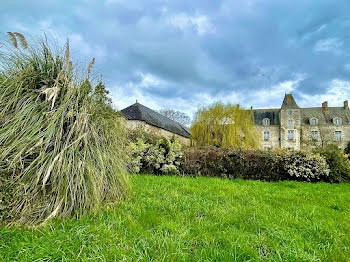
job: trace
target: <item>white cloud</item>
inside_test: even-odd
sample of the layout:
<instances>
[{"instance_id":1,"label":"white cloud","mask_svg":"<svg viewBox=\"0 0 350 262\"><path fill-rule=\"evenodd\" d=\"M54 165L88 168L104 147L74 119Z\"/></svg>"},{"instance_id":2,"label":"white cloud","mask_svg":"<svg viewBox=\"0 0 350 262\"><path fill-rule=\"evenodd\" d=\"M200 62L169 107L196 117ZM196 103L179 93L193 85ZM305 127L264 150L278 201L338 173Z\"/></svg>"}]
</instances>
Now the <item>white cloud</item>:
<instances>
[{"instance_id":1,"label":"white cloud","mask_svg":"<svg viewBox=\"0 0 350 262\"><path fill-rule=\"evenodd\" d=\"M350 82L337 79L333 79L329 84L330 88L328 89L326 93L315 95L301 94L302 99L299 104L300 106L305 107L316 106L321 106L321 102L328 101L328 106L342 106L344 100L346 100L350 98Z\"/></svg>"},{"instance_id":2,"label":"white cloud","mask_svg":"<svg viewBox=\"0 0 350 262\"><path fill-rule=\"evenodd\" d=\"M343 41L337 38L326 38L328 39L324 39L320 40L315 44L314 49L315 52L332 52L336 54L340 54L340 49L343 45Z\"/></svg>"},{"instance_id":3,"label":"white cloud","mask_svg":"<svg viewBox=\"0 0 350 262\"><path fill-rule=\"evenodd\" d=\"M293 93L298 87L300 82L306 78L307 75L299 74L294 77L296 78L286 81L284 81L270 87L252 93L252 95L241 95L245 98L244 103L246 107L251 105L255 108L280 108L283 98L286 93Z\"/></svg>"},{"instance_id":4,"label":"white cloud","mask_svg":"<svg viewBox=\"0 0 350 262\"><path fill-rule=\"evenodd\" d=\"M190 28L194 27L198 34L198 35L203 36L201 35L211 34L215 33L215 29L214 25L210 22L208 17L204 15L200 15L198 14L194 16L190 16L184 13L174 15L168 19L168 22L175 27L176 27L184 31L185 31Z\"/></svg>"},{"instance_id":5,"label":"white cloud","mask_svg":"<svg viewBox=\"0 0 350 262\"><path fill-rule=\"evenodd\" d=\"M142 80L139 86L142 87L158 86L166 84L165 83L165 81L163 81L159 78L156 76L149 73L146 73L138 72L137 75L141 76Z\"/></svg>"}]
</instances>

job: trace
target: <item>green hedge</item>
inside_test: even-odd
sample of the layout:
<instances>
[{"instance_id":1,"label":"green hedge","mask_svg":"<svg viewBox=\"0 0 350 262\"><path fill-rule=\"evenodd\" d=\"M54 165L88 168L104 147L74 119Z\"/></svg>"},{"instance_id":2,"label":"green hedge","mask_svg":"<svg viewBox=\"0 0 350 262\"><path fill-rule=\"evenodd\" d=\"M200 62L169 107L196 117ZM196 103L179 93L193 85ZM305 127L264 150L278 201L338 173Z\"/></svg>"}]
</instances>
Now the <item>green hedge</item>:
<instances>
[{"instance_id":1,"label":"green hedge","mask_svg":"<svg viewBox=\"0 0 350 262\"><path fill-rule=\"evenodd\" d=\"M330 182L337 182L350 181L350 162L348 158L348 155L344 154L336 145L327 145L327 146L320 148L316 149L315 152L320 154L321 156L325 158L330 168L330 174L327 181Z\"/></svg>"},{"instance_id":2,"label":"green hedge","mask_svg":"<svg viewBox=\"0 0 350 262\"><path fill-rule=\"evenodd\" d=\"M197 176L199 175L212 177L235 178L269 181L290 180L315 182L316 181L329 181L329 169L326 160L318 154L316 154L300 151L281 151L277 152L256 150L248 150L232 149L226 150L212 147L201 149L197 149L193 148L188 150L184 153L184 159L180 170L183 175Z\"/></svg>"}]
</instances>

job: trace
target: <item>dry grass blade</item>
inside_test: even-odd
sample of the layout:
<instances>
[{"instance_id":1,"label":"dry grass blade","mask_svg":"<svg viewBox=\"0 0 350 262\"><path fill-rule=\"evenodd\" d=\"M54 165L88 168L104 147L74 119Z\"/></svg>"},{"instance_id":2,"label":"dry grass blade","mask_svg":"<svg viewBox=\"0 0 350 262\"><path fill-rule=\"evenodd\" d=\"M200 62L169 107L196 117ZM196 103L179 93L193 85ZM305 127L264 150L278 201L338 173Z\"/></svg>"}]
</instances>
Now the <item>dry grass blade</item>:
<instances>
[{"instance_id":1,"label":"dry grass blade","mask_svg":"<svg viewBox=\"0 0 350 262\"><path fill-rule=\"evenodd\" d=\"M67 39L65 53L65 59L68 61L70 57L70 52L69 39Z\"/></svg>"},{"instance_id":2,"label":"dry grass blade","mask_svg":"<svg viewBox=\"0 0 350 262\"><path fill-rule=\"evenodd\" d=\"M124 196L128 190L128 179L126 174L123 150L124 140L124 131L120 126L116 112L107 103L107 96L98 101L90 98L96 96L94 87L86 77L80 79L78 72L73 72L73 68L69 66L70 61L65 58L65 49L51 50L49 41L43 40L34 45L30 44L27 52L18 52L15 48L9 47L6 54L0 60L0 67L5 68L0 73L0 213L0 222L22 224L38 224L54 217L76 217L90 211L94 211L107 201L117 201ZM89 73L94 62L94 58L89 65ZM9 33L10 37L16 38L15 34Z\"/></svg>"},{"instance_id":3,"label":"dry grass blade","mask_svg":"<svg viewBox=\"0 0 350 262\"><path fill-rule=\"evenodd\" d=\"M7 32L8 35L11 41L13 46L16 48L18 48L18 45L16 37L14 34L14 33L11 32Z\"/></svg>"},{"instance_id":4,"label":"dry grass blade","mask_svg":"<svg viewBox=\"0 0 350 262\"><path fill-rule=\"evenodd\" d=\"M21 45L24 49L27 49L28 48L28 44L24 36L21 34L17 32L14 32L15 36L17 36L19 38Z\"/></svg>"},{"instance_id":5,"label":"dry grass blade","mask_svg":"<svg viewBox=\"0 0 350 262\"><path fill-rule=\"evenodd\" d=\"M88 77L89 77L91 70L91 69L95 62L95 58L93 58L89 64L88 69Z\"/></svg>"}]
</instances>

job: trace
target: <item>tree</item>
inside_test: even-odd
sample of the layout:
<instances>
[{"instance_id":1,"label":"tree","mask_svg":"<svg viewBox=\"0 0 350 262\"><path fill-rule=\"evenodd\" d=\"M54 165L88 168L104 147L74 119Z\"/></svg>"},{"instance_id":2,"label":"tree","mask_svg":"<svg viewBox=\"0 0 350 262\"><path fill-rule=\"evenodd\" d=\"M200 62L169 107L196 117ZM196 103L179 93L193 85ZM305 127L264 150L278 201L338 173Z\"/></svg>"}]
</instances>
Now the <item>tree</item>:
<instances>
[{"instance_id":1,"label":"tree","mask_svg":"<svg viewBox=\"0 0 350 262\"><path fill-rule=\"evenodd\" d=\"M180 111L177 111L173 109L166 108L158 111L161 114L172 120L177 122L185 126L189 127L191 121L190 117L186 114Z\"/></svg>"},{"instance_id":2,"label":"tree","mask_svg":"<svg viewBox=\"0 0 350 262\"><path fill-rule=\"evenodd\" d=\"M215 105L201 108L197 111L191 130L191 138L195 145L202 146L212 145L226 148L230 147L243 148L257 148L258 146L257 132L254 126L252 111L241 108L239 105L224 105L220 103L213 104Z\"/></svg>"}]
</instances>

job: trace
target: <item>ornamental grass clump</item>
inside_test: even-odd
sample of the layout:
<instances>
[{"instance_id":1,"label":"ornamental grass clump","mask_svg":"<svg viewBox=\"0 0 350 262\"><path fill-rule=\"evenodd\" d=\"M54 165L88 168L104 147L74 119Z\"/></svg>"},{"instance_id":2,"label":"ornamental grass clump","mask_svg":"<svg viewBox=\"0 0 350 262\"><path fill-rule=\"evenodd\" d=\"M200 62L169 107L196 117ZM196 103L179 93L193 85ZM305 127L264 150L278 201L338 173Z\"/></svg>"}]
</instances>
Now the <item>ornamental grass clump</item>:
<instances>
[{"instance_id":1,"label":"ornamental grass clump","mask_svg":"<svg viewBox=\"0 0 350 262\"><path fill-rule=\"evenodd\" d=\"M106 95L106 90L101 80L94 87L89 79L92 63L84 77L78 74L70 59L68 41L64 50L51 50L48 40L35 40L32 45L17 33L9 33L11 46L5 43L0 49L0 209L0 220L6 223L41 223L55 217L77 217L89 211L94 211L107 201L116 201L125 195L128 189L128 182L124 165L122 149L124 144L123 131L118 121L118 115L112 108Z\"/></svg>"}]
</instances>

